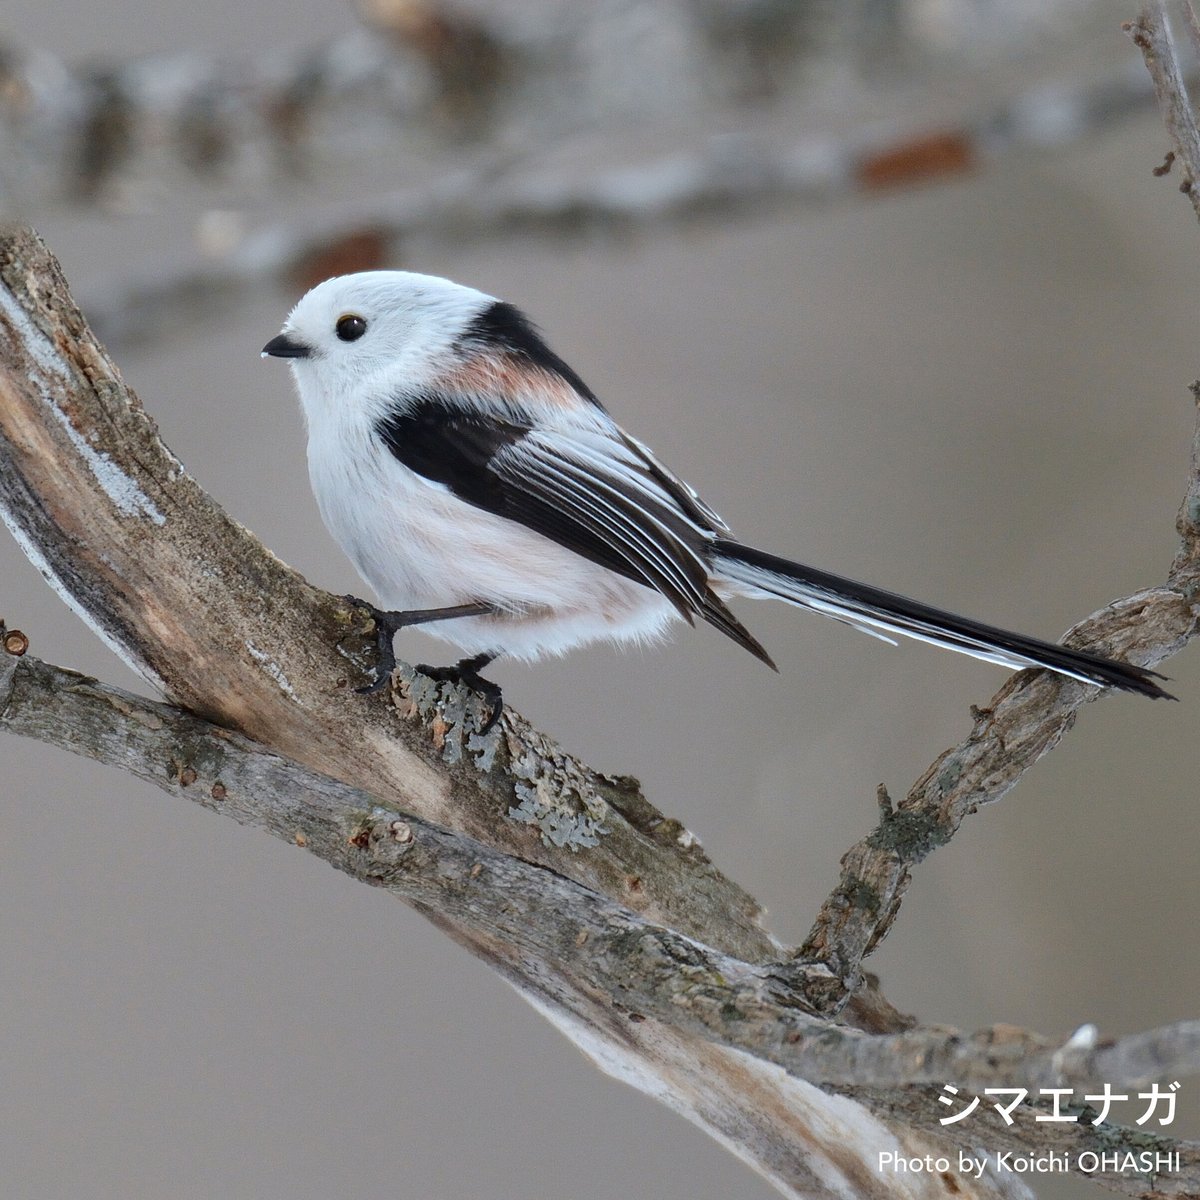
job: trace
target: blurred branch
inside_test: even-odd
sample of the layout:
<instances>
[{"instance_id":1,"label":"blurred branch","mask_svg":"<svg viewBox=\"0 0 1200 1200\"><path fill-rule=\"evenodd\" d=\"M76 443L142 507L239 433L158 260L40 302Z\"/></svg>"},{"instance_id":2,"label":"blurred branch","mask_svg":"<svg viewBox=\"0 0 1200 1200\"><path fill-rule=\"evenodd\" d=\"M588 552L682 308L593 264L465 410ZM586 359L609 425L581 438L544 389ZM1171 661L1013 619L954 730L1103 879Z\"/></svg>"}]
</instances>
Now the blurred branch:
<instances>
[{"instance_id":1,"label":"blurred branch","mask_svg":"<svg viewBox=\"0 0 1200 1200\"><path fill-rule=\"evenodd\" d=\"M1104 78L1040 80L993 99L967 88L957 110L931 121L911 99L899 106L863 83L830 87L828 39L864 34L851 10L765 0L644 5L635 29L621 0L551 7L536 21L509 12L488 22L438 0L369 0L366 26L302 54L268 55L234 65L193 53L75 69L45 55L0 48L0 209L38 211L54 201L160 206L173 190L218 207L199 222L202 254L169 276L106 284L90 309L96 326L115 346L175 328L266 282L294 291L334 272L408 262L415 243L425 248L515 236L634 236L669 225L744 217L771 208L816 204L962 175L997 157L1023 149L1052 148L1095 133L1146 104L1151 89L1143 72L1121 69ZM245 236L236 208L250 195L288 190L357 171L363 187L404 180L400 194ZM795 136L815 121L830 128L826 135ZM970 70L970 54L956 43L960 73ZM659 155L662 139L684 150Z\"/></svg>"},{"instance_id":2,"label":"blurred branch","mask_svg":"<svg viewBox=\"0 0 1200 1200\"><path fill-rule=\"evenodd\" d=\"M565 238L639 236L670 225L743 215L808 199L818 200L841 189L847 164L811 145L787 146L736 135L711 137L691 151L644 163L582 173L524 165L519 172L463 171L430 189L332 214L306 228L281 226L244 238L232 237L215 262L198 265L174 276L125 286L109 285L88 307L98 331L113 345L150 340L225 306L266 283L298 293L335 274L402 265L414 245L445 247L524 236ZM968 166L965 149L955 159L955 170Z\"/></svg>"},{"instance_id":3,"label":"blurred branch","mask_svg":"<svg viewBox=\"0 0 1200 1200\"><path fill-rule=\"evenodd\" d=\"M376 172L380 161L401 163L389 177L418 175L443 150L459 155L477 145L546 147L567 132L604 126L631 129L655 118L669 122L710 105L763 104L795 87L797 69L812 51L812 40L830 24L820 5L743 0L736 4L646 3L632 23L626 0L598 0L586 5L558 4L482 16L451 0L361 0L363 26L301 53L269 53L232 63L197 52L155 56L135 61L71 66L52 56L0 45L0 209L38 212L48 203L127 202L142 191L242 188L259 191L283 181L318 180L323 166L342 173L357 167Z\"/></svg>"},{"instance_id":4,"label":"blurred branch","mask_svg":"<svg viewBox=\"0 0 1200 1200\"><path fill-rule=\"evenodd\" d=\"M1162 0L1144 5L1137 19L1122 26L1142 52L1164 122L1182 168L1183 178L1180 188L1190 198L1196 213L1200 217L1200 191L1196 188L1200 175L1200 135L1185 80L1186 73L1180 62L1166 6ZM1181 0L1184 18L1193 42L1193 51L1200 47L1196 14L1190 0Z\"/></svg>"},{"instance_id":5,"label":"blurred branch","mask_svg":"<svg viewBox=\"0 0 1200 1200\"><path fill-rule=\"evenodd\" d=\"M901 77L906 50L915 48L927 71L940 58L967 81L979 50L969 22L957 29L948 16L910 11L887 26L883 43L868 6L752 0L641 4L635 21L625 0L602 0L481 16L446 0L362 0L363 25L325 44L294 53L274 52L231 63L199 52L72 66L49 54L0 44L0 211L41 212L51 203L162 204L169 194L258 193L360 169L376 179L383 161L389 178L418 182L445 151L457 157L478 148L503 155L525 146L544 158L567 136L610 137L602 159L629 162L629 148L656 127L675 143L684 113L691 129L757 128L767 137L816 119L833 131L873 121L884 124L846 154L838 131L816 147L842 161L847 189L923 178L929 162L909 161L907 148L948 132L969 145L972 159L1031 145L1055 145L1095 132L1146 100L1145 76L1123 71L1106 80L1044 79L1003 99L978 99L977 88L935 127L918 116L920 105ZM1045 68L1061 72L1061 56L1045 56ZM883 159L854 169L862 151ZM1078 38L1078 21L1059 36ZM878 58L861 62L872 45Z\"/></svg>"},{"instance_id":6,"label":"blurred branch","mask_svg":"<svg viewBox=\"0 0 1200 1200\"><path fill-rule=\"evenodd\" d=\"M221 213L200 232L208 257L166 277L107 284L88 306L95 326L111 344L121 346L170 332L267 284L294 293L336 273L404 265L416 244L424 250L517 238L641 237L663 228L743 218L771 210L818 204L966 175L1000 156L1023 149L1048 149L1095 132L1145 105L1151 90L1142 72L1125 71L1105 81L1036 87L1012 96L990 111L932 125L890 123L840 135L786 139L776 131L708 134L666 156L631 159L626 148L618 164L582 170L577 161L560 161L553 149L518 154L509 147L439 178L436 183L377 201L338 209L304 225L280 225L245 235L236 216Z\"/></svg>"},{"instance_id":7,"label":"blurred branch","mask_svg":"<svg viewBox=\"0 0 1200 1200\"><path fill-rule=\"evenodd\" d=\"M128 62L70 66L50 55L0 46L0 182L0 209L41 209L48 203L128 202L141 189L251 187L309 177L326 154L347 163L380 154L380 143L408 138L413 150L423 138L456 146L482 138L504 102L504 80L517 69L518 48L477 19L431 0L398 0L376 4L373 28L360 27L328 43L297 54L268 53L235 64L197 52L162 55Z\"/></svg>"}]
</instances>

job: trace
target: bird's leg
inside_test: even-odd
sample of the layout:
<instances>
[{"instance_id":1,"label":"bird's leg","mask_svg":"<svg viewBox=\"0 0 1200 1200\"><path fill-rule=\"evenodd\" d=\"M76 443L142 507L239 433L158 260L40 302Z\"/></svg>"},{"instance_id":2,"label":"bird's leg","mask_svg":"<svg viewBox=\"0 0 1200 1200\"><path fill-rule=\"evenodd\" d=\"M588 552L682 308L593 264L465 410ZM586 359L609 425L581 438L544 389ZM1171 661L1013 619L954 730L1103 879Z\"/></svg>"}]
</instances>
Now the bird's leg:
<instances>
[{"instance_id":1,"label":"bird's leg","mask_svg":"<svg viewBox=\"0 0 1200 1200\"><path fill-rule=\"evenodd\" d=\"M371 684L355 689L360 694L372 694L382 689L388 682L396 666L396 661L393 644L394 636L402 628L453 618L486 615L495 611L492 605L482 602L477 602L435 609L415 610L381 610L359 598L348 595L343 597L346 602L367 612L374 619L377 655L374 680ZM482 655L483 660L479 665L485 665L491 659Z\"/></svg>"},{"instance_id":2,"label":"bird's leg","mask_svg":"<svg viewBox=\"0 0 1200 1200\"><path fill-rule=\"evenodd\" d=\"M503 711L502 691L498 685L481 677L479 672L496 659L496 654L483 653L460 661L455 665L446 667L436 667L418 663L416 670L437 681L447 681L466 686L490 703L491 712L487 720L478 732L482 735L490 731L499 719Z\"/></svg>"}]
</instances>

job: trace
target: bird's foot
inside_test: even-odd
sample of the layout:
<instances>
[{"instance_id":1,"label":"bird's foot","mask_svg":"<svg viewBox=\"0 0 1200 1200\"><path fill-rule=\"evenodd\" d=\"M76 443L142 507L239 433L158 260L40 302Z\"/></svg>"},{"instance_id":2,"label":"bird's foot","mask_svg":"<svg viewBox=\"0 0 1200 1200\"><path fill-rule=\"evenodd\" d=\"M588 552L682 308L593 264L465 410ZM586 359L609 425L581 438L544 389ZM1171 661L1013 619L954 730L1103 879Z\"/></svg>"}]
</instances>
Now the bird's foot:
<instances>
[{"instance_id":1,"label":"bird's foot","mask_svg":"<svg viewBox=\"0 0 1200 1200\"><path fill-rule=\"evenodd\" d=\"M455 618L486 615L494 611L491 605L481 601L435 609L409 610L381 610L363 599L347 594L341 598L347 603L368 613L374 621L377 656L374 680L370 684L354 689L357 693L367 695L380 691L387 685L397 664L393 646L394 635L402 628ZM464 663L474 663L477 670L491 661L492 656L483 655ZM474 689L482 692L496 686L481 680L484 687ZM497 699L500 691L496 688Z\"/></svg>"},{"instance_id":2,"label":"bird's foot","mask_svg":"<svg viewBox=\"0 0 1200 1200\"><path fill-rule=\"evenodd\" d=\"M404 612L382 610L366 601L351 594L347 594L341 598L351 606L365 611L373 620L375 627L376 658L375 677L371 683L355 689L356 693L365 695L374 694L386 686L396 666L396 659L393 646L393 640L396 632L407 624Z\"/></svg>"},{"instance_id":3,"label":"bird's foot","mask_svg":"<svg viewBox=\"0 0 1200 1200\"><path fill-rule=\"evenodd\" d=\"M495 659L495 655L482 654L464 659L452 666L436 667L419 663L415 669L433 680L465 685L491 705L490 715L478 731L481 735L488 733L496 724L503 712L502 692L500 686L482 677L479 672Z\"/></svg>"}]
</instances>

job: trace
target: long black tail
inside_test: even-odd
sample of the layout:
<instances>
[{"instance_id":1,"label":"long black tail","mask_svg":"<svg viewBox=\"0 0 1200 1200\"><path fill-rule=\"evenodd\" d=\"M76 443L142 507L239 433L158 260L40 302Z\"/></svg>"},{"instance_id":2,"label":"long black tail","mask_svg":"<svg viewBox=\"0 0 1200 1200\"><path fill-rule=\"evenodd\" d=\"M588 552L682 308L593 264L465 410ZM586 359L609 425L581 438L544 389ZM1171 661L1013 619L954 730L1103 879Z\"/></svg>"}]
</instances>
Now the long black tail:
<instances>
[{"instance_id":1,"label":"long black tail","mask_svg":"<svg viewBox=\"0 0 1200 1200\"><path fill-rule=\"evenodd\" d=\"M891 633L913 638L1012 668L1043 667L1084 682L1126 690L1154 698L1173 698L1154 681L1166 678L1148 669L1016 634L916 602L899 595L786 560L734 542L718 540L713 547L715 568L722 577L804 608L820 612L890 641Z\"/></svg>"}]
</instances>

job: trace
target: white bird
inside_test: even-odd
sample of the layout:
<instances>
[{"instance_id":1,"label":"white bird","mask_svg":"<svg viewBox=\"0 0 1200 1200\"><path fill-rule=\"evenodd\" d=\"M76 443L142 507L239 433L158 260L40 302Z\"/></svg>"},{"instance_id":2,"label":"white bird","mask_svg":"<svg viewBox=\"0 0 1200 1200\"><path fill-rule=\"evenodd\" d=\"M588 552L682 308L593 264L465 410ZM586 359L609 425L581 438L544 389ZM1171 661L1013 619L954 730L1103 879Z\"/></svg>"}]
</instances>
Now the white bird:
<instances>
[{"instance_id":1,"label":"white bird","mask_svg":"<svg viewBox=\"0 0 1200 1200\"><path fill-rule=\"evenodd\" d=\"M467 653L455 667L418 669L461 681L492 699L491 727L500 712L500 690L478 673L500 654L530 661L600 639L626 643L658 639L675 621L703 618L770 666L775 663L725 603L733 597L772 597L830 616L890 642L893 634L911 637L1012 668L1043 667L1083 682L1166 697L1148 669L1001 630L740 544L712 508L612 419L582 379L548 347L538 330L510 303L440 278L395 270L332 277L305 294L262 354L289 360L306 421L310 478L324 523L387 608L362 604L375 616L380 656L373 690L385 684L395 664L391 643L398 628L418 624Z\"/></svg>"}]
</instances>

